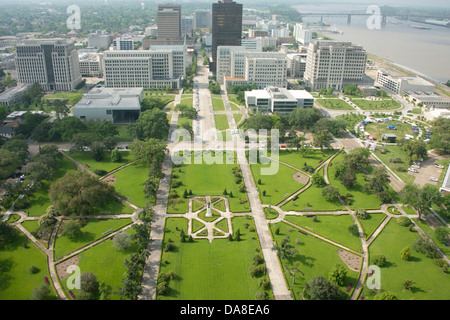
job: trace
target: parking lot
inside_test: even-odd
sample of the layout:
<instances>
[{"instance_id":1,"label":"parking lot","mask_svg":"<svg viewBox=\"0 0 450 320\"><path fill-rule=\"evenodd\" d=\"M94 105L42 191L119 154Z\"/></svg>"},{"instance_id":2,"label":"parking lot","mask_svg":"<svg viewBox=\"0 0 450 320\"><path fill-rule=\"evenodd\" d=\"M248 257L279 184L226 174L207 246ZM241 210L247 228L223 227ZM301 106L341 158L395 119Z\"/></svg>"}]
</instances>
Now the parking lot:
<instances>
[{"instance_id":1,"label":"parking lot","mask_svg":"<svg viewBox=\"0 0 450 320\"><path fill-rule=\"evenodd\" d=\"M429 156L431 157L421 163L420 168L417 168L418 173L408 172L408 174L415 175L414 183L421 187L428 183L434 185L438 185L441 183L434 181L430 180L430 176L439 179L439 178L443 169L435 167L435 163L441 159L439 158Z\"/></svg>"}]
</instances>

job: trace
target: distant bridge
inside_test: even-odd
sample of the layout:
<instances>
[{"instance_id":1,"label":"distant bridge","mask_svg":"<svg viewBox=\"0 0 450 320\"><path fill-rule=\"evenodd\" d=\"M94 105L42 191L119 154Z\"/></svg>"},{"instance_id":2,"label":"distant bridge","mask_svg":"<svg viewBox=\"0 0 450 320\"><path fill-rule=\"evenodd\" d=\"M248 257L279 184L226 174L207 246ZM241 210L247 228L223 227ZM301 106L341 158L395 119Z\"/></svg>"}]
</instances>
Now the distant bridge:
<instances>
[{"instance_id":1,"label":"distant bridge","mask_svg":"<svg viewBox=\"0 0 450 320\"><path fill-rule=\"evenodd\" d=\"M372 12L368 13L365 11L356 11L358 12L340 13L303 13L299 12L300 17L321 17L321 21L323 20L323 16L332 17L336 17L347 16L347 23L350 24L351 22L351 16L370 16L374 14ZM387 15L385 14L381 14L382 18L382 25L386 24L386 19Z\"/></svg>"}]
</instances>

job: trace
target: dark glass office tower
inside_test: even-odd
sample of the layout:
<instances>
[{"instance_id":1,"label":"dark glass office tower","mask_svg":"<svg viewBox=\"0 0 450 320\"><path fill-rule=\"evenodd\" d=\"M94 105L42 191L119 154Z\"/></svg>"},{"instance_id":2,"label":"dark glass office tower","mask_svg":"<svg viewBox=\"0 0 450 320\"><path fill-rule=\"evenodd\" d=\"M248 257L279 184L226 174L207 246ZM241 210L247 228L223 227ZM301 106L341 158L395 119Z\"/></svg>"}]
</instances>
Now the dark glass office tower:
<instances>
[{"instance_id":1,"label":"dark glass office tower","mask_svg":"<svg viewBox=\"0 0 450 320\"><path fill-rule=\"evenodd\" d=\"M211 71L216 72L217 46L241 46L242 24L242 19L243 5L232 1L233 0L223 0L212 4L212 58Z\"/></svg>"}]
</instances>

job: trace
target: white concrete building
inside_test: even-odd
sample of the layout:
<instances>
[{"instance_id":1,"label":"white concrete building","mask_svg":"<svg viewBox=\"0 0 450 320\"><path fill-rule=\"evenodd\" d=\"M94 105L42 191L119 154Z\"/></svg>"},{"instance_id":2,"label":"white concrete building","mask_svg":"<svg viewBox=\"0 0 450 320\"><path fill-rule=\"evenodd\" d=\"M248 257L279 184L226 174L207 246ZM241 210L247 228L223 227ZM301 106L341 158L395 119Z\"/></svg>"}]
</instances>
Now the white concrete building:
<instances>
[{"instance_id":1,"label":"white concrete building","mask_svg":"<svg viewBox=\"0 0 450 320\"><path fill-rule=\"evenodd\" d=\"M306 68L306 57L307 55L303 53L289 53L287 54L288 64L288 76L296 78L303 78Z\"/></svg>"},{"instance_id":2,"label":"white concrete building","mask_svg":"<svg viewBox=\"0 0 450 320\"><path fill-rule=\"evenodd\" d=\"M29 84L37 83L46 91L73 91L81 81L81 75L79 69L79 61L78 54L73 42L65 39L38 39L36 40L25 40L16 46L16 65L19 82Z\"/></svg>"},{"instance_id":3,"label":"white concrete building","mask_svg":"<svg viewBox=\"0 0 450 320\"><path fill-rule=\"evenodd\" d=\"M401 94L408 91L411 92L434 92L435 86L431 83L419 77L393 77L389 75L387 71L380 69L377 74L376 83L386 89L392 92L397 94Z\"/></svg>"},{"instance_id":4,"label":"white concrete building","mask_svg":"<svg viewBox=\"0 0 450 320\"><path fill-rule=\"evenodd\" d=\"M297 23L294 27L294 31L293 34L296 41L301 43L302 44L307 46L308 44L312 42L312 31L307 29L306 25L301 23Z\"/></svg>"},{"instance_id":5,"label":"white concrete building","mask_svg":"<svg viewBox=\"0 0 450 320\"><path fill-rule=\"evenodd\" d=\"M406 94L410 101L415 103L416 105L421 104L427 107L440 109L446 109L450 108L450 99L447 98L437 94L428 92L429 93L421 92L407 92Z\"/></svg>"},{"instance_id":6,"label":"white concrete building","mask_svg":"<svg viewBox=\"0 0 450 320\"><path fill-rule=\"evenodd\" d=\"M7 105L5 106L11 107L14 103L19 102L24 94L26 93L28 89L31 85L27 84L20 84L15 87L8 89L1 93L0 94L0 104Z\"/></svg>"},{"instance_id":7,"label":"white concrete building","mask_svg":"<svg viewBox=\"0 0 450 320\"><path fill-rule=\"evenodd\" d=\"M143 88L108 88L97 86L90 90L88 94L83 97L73 108L73 116L83 120L87 120L91 119L98 120L108 120L114 123L134 123L139 116L141 108L140 102L143 100Z\"/></svg>"},{"instance_id":8,"label":"white concrete building","mask_svg":"<svg viewBox=\"0 0 450 320\"><path fill-rule=\"evenodd\" d=\"M317 91L324 89L332 88L337 91L342 91L344 87L350 84L373 85L373 80L366 76L365 72L367 56L366 51L360 46L354 45L350 42L341 42L320 40L316 40L308 45L306 68L304 78L308 85L312 91Z\"/></svg>"},{"instance_id":9,"label":"white concrete building","mask_svg":"<svg viewBox=\"0 0 450 320\"><path fill-rule=\"evenodd\" d=\"M288 113L297 108L302 108L313 107L314 103L314 99L312 95L305 90L289 90L285 88L272 87L268 87L262 90L245 91L245 100L247 108L251 109L257 112L261 111L271 113Z\"/></svg>"},{"instance_id":10,"label":"white concrete building","mask_svg":"<svg viewBox=\"0 0 450 320\"><path fill-rule=\"evenodd\" d=\"M79 55L79 60L80 74L84 77L103 77L103 54L97 53L92 53L84 52Z\"/></svg>"},{"instance_id":11,"label":"white concrete building","mask_svg":"<svg viewBox=\"0 0 450 320\"><path fill-rule=\"evenodd\" d=\"M150 88L162 88L179 89L181 84L181 80L185 75L187 55L186 46L154 46L147 50L106 51L103 58L104 62L105 82L106 87L123 88L137 87Z\"/></svg>"},{"instance_id":12,"label":"white concrete building","mask_svg":"<svg viewBox=\"0 0 450 320\"><path fill-rule=\"evenodd\" d=\"M218 46L217 57L216 77L219 84L224 84L228 88L233 85L250 84L255 84L259 88L264 88L268 86L272 86L287 87L287 59L285 53L273 52L259 52L255 50L248 50L242 46Z\"/></svg>"},{"instance_id":13,"label":"white concrete building","mask_svg":"<svg viewBox=\"0 0 450 320\"><path fill-rule=\"evenodd\" d=\"M89 34L88 39L88 47L90 48L107 49L110 45L112 40L111 37L106 31L102 30L103 31L98 31L94 33Z\"/></svg>"}]
</instances>

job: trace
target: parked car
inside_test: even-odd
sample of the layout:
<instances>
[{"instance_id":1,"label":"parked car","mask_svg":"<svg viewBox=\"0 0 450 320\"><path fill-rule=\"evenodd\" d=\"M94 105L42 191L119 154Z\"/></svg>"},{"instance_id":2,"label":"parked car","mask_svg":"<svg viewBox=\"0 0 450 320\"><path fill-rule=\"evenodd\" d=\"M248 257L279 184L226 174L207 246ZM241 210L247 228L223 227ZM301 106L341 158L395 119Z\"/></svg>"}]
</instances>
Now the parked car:
<instances>
[{"instance_id":1,"label":"parked car","mask_svg":"<svg viewBox=\"0 0 450 320\"><path fill-rule=\"evenodd\" d=\"M418 173L417 169L413 168L408 168L408 171L416 173Z\"/></svg>"},{"instance_id":2,"label":"parked car","mask_svg":"<svg viewBox=\"0 0 450 320\"><path fill-rule=\"evenodd\" d=\"M436 167L440 169L443 169L445 167L443 165L435 164Z\"/></svg>"},{"instance_id":3,"label":"parked car","mask_svg":"<svg viewBox=\"0 0 450 320\"><path fill-rule=\"evenodd\" d=\"M438 182L438 179L434 177L433 177L428 178L432 181Z\"/></svg>"}]
</instances>

